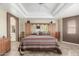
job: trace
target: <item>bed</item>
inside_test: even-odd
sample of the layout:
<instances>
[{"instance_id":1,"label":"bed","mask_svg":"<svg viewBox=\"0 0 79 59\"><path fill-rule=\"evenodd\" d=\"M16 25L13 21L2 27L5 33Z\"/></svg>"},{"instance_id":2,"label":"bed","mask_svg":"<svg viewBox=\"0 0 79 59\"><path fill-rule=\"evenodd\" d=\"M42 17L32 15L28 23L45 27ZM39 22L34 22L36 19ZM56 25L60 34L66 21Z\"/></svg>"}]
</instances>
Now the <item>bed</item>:
<instances>
[{"instance_id":1,"label":"bed","mask_svg":"<svg viewBox=\"0 0 79 59\"><path fill-rule=\"evenodd\" d=\"M20 55L25 55L21 52L27 51L25 50L38 51L36 50L42 51L42 50L46 51L55 50L60 54L62 54L61 49L60 51L59 46L56 38L49 35L32 35L28 36L22 39L19 46L18 50L20 53Z\"/></svg>"}]
</instances>

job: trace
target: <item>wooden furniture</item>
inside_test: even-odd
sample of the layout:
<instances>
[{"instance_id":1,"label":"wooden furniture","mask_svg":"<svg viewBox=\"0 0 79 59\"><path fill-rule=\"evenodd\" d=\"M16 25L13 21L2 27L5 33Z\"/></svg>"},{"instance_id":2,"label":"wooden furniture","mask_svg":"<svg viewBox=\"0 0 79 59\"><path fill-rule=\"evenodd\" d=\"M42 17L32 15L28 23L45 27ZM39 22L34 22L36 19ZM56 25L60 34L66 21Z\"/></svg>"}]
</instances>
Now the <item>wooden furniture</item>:
<instances>
[{"instance_id":1,"label":"wooden furniture","mask_svg":"<svg viewBox=\"0 0 79 59\"><path fill-rule=\"evenodd\" d=\"M27 36L31 34L31 26L30 21L27 21L27 23L25 23L25 35Z\"/></svg>"},{"instance_id":2,"label":"wooden furniture","mask_svg":"<svg viewBox=\"0 0 79 59\"><path fill-rule=\"evenodd\" d=\"M53 36L53 24L54 23L50 22L48 28L48 30L51 36Z\"/></svg>"},{"instance_id":3,"label":"wooden furniture","mask_svg":"<svg viewBox=\"0 0 79 59\"><path fill-rule=\"evenodd\" d=\"M56 37L59 41L60 37L60 32L55 32L55 39Z\"/></svg>"},{"instance_id":4,"label":"wooden furniture","mask_svg":"<svg viewBox=\"0 0 79 59\"><path fill-rule=\"evenodd\" d=\"M0 55L4 55L6 52L10 51L11 47L11 42L9 38L3 38L5 37L1 38L0 39Z\"/></svg>"}]
</instances>

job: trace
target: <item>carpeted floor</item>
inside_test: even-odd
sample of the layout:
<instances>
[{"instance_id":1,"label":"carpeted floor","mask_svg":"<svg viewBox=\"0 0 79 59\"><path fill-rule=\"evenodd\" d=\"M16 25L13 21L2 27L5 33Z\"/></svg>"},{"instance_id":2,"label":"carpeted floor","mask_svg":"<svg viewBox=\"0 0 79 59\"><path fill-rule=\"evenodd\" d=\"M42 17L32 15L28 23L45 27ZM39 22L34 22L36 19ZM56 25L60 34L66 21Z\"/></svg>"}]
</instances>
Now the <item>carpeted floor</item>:
<instances>
[{"instance_id":1,"label":"carpeted floor","mask_svg":"<svg viewBox=\"0 0 79 59\"><path fill-rule=\"evenodd\" d=\"M30 51L26 51L24 54L24 56L79 56L79 45L76 45L63 42L59 42L60 48L62 52L62 55L56 53L52 51L51 53L50 51L46 52L42 51L43 52L35 51L37 52ZM18 50L19 42L11 42L11 51L5 54L5 56L20 56Z\"/></svg>"}]
</instances>

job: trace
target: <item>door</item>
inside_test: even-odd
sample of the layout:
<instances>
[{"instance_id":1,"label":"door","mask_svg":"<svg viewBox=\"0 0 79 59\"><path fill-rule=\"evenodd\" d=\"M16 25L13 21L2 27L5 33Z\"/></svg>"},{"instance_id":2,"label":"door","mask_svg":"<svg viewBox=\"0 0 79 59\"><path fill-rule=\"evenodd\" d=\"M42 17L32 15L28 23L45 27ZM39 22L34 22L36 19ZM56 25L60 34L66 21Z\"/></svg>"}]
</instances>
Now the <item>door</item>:
<instances>
[{"instance_id":1,"label":"door","mask_svg":"<svg viewBox=\"0 0 79 59\"><path fill-rule=\"evenodd\" d=\"M15 16L9 13L7 13L7 37L10 37L11 39L11 41L18 41L19 37L19 19Z\"/></svg>"}]
</instances>

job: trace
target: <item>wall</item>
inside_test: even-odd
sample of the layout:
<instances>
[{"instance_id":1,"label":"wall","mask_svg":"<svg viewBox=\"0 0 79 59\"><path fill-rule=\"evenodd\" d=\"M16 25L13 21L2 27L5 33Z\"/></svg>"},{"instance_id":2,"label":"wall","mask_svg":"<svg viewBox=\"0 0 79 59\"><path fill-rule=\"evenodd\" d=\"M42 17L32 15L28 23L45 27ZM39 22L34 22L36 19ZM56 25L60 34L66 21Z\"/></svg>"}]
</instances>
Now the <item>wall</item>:
<instances>
[{"instance_id":1,"label":"wall","mask_svg":"<svg viewBox=\"0 0 79 59\"><path fill-rule=\"evenodd\" d=\"M60 33L60 41L63 41L63 20L64 19L60 18L58 20L58 30Z\"/></svg>"},{"instance_id":2,"label":"wall","mask_svg":"<svg viewBox=\"0 0 79 59\"><path fill-rule=\"evenodd\" d=\"M7 28L6 21L6 11L1 8L0 9L0 37L4 36L2 35L7 36L7 29L6 26Z\"/></svg>"},{"instance_id":3,"label":"wall","mask_svg":"<svg viewBox=\"0 0 79 59\"><path fill-rule=\"evenodd\" d=\"M30 20L31 23L48 23L54 20L51 18L29 18L25 21Z\"/></svg>"},{"instance_id":4,"label":"wall","mask_svg":"<svg viewBox=\"0 0 79 59\"><path fill-rule=\"evenodd\" d=\"M43 32L44 33L48 33L48 24L33 24L31 29L32 33ZM39 30L38 28L37 30L37 26L40 26Z\"/></svg>"},{"instance_id":5,"label":"wall","mask_svg":"<svg viewBox=\"0 0 79 59\"><path fill-rule=\"evenodd\" d=\"M25 20L27 19L19 18L19 34L23 31L25 31Z\"/></svg>"}]
</instances>

